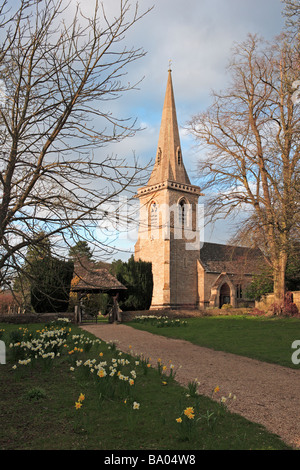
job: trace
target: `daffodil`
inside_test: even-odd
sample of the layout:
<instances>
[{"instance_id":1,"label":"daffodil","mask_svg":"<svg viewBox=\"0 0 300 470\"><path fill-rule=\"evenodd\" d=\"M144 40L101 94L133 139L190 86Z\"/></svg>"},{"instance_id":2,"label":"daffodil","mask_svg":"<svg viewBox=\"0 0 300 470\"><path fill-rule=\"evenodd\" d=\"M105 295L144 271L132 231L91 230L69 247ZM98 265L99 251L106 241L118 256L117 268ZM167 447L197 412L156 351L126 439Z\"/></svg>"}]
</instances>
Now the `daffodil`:
<instances>
[{"instance_id":1,"label":"daffodil","mask_svg":"<svg viewBox=\"0 0 300 470\"><path fill-rule=\"evenodd\" d=\"M184 414L190 419L194 419L194 408L192 407L188 407L184 410Z\"/></svg>"},{"instance_id":2,"label":"daffodil","mask_svg":"<svg viewBox=\"0 0 300 470\"><path fill-rule=\"evenodd\" d=\"M105 377L107 375L105 370L101 368L98 372L97 375L101 378Z\"/></svg>"}]
</instances>

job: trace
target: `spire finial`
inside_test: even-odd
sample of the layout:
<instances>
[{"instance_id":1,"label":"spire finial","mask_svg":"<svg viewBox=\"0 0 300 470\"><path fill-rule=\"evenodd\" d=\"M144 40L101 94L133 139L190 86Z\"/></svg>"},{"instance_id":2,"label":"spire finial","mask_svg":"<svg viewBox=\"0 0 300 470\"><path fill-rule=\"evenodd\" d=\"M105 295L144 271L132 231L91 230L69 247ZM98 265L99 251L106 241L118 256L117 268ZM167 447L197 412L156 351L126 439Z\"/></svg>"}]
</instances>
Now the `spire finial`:
<instances>
[{"instance_id":1,"label":"spire finial","mask_svg":"<svg viewBox=\"0 0 300 470\"><path fill-rule=\"evenodd\" d=\"M170 58L169 63L169 67L168 71L171 71L172 60Z\"/></svg>"}]
</instances>

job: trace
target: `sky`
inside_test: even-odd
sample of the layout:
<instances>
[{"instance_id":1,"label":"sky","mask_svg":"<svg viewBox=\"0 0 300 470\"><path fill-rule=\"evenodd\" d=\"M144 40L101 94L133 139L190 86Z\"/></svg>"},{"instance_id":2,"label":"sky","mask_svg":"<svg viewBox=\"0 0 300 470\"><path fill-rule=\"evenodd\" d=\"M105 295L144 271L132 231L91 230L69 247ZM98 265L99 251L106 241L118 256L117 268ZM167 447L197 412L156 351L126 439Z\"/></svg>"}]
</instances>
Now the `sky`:
<instances>
[{"instance_id":1,"label":"sky","mask_svg":"<svg viewBox=\"0 0 300 470\"><path fill-rule=\"evenodd\" d=\"M143 130L138 132L135 136L118 144L107 147L102 151L132 158L133 152L143 165L155 159L163 104L170 61L184 164L190 177L192 184L197 184L197 151L194 140L184 130L187 121L195 114L205 110L212 102L211 91L225 89L228 78L226 67L231 56L231 50L235 42L244 41L249 33L259 35L270 41L280 33L284 25L282 13L283 6L281 0L140 0L139 7L141 12L153 6L151 11L129 30L124 43L129 47L142 47L146 52L145 57L131 64L128 70L128 81L136 81L144 77L137 90L126 94L112 104L114 111L125 117L137 118L137 123ZM205 228L204 240L219 243L226 243L230 237L232 228L225 220L213 226ZM119 248L129 250L128 253L120 253L116 258L127 259L134 250L135 234L122 238L114 244ZM104 6L111 15L119 4L119 0L103 0ZM87 8L87 0L82 0L82 5Z\"/></svg>"}]
</instances>

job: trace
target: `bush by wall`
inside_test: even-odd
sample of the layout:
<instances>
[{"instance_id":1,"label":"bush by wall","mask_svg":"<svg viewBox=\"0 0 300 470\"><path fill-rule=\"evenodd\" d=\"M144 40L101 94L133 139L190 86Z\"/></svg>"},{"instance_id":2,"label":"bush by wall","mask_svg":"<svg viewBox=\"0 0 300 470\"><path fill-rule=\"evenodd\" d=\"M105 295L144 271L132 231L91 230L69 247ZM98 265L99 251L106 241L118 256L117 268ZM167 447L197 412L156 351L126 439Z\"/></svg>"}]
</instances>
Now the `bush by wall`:
<instances>
[{"instance_id":1,"label":"bush by wall","mask_svg":"<svg viewBox=\"0 0 300 470\"><path fill-rule=\"evenodd\" d=\"M36 313L59 312L66 312L68 308L71 282L73 276L74 264L71 260L67 262L50 256L47 256L43 258L34 260L31 265L31 274L33 281L31 285L31 305Z\"/></svg>"}]
</instances>

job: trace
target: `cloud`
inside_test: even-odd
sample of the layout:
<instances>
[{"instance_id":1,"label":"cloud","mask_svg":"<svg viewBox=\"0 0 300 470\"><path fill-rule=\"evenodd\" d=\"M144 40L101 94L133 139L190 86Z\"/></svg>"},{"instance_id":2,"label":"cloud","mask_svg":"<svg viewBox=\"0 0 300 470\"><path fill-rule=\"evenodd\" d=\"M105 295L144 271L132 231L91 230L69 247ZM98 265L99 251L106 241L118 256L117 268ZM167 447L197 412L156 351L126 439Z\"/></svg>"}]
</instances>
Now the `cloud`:
<instances>
[{"instance_id":1,"label":"cloud","mask_svg":"<svg viewBox=\"0 0 300 470\"><path fill-rule=\"evenodd\" d=\"M158 140L160 123L170 58L172 62L172 74L184 162L192 181L196 184L195 176L197 156L193 147L194 141L183 131L183 126L192 115L206 109L211 102L211 90L225 89L228 78L226 69L234 42L240 42L246 39L248 33L261 35L267 39L272 39L281 32L284 23L281 0L153 0L143 0L139 2L140 11L145 11L154 4L154 9L132 27L126 35L124 42L128 48L142 47L147 53L145 57L131 64L128 68L128 81L135 82L143 77L138 90L123 94L121 99L107 104L113 112L122 117L136 117L138 126L146 129L139 132L135 136L116 145L104 148L107 153L111 151L120 155L130 155L134 152L145 164L155 157ZM110 17L117 14L119 1L104 0L103 4ZM215 230L216 238L220 242L220 229ZM90 9L91 2L82 1L85 7ZM228 233L222 225L222 233L227 239ZM210 234L212 241L214 236Z\"/></svg>"}]
</instances>

